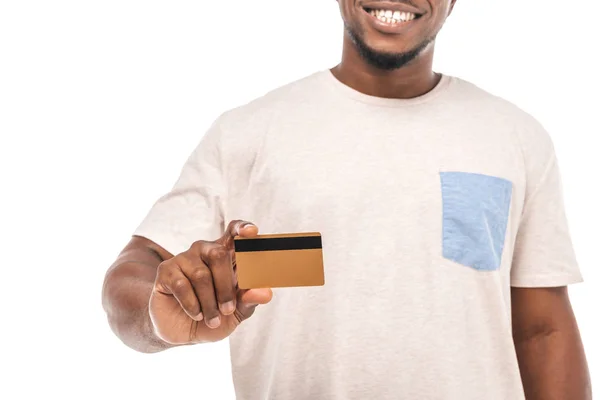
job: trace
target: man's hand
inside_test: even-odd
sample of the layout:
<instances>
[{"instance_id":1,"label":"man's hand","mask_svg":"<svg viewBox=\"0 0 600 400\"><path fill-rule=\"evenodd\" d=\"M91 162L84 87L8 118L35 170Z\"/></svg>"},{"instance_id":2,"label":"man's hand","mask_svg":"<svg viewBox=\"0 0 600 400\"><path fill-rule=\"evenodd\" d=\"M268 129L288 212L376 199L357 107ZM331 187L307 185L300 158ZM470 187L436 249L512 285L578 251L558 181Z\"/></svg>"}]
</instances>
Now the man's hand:
<instances>
[{"instance_id":1,"label":"man's hand","mask_svg":"<svg viewBox=\"0 0 600 400\"><path fill-rule=\"evenodd\" d=\"M224 235L216 241L197 241L186 251L163 262L159 265L149 304L150 317L156 335L165 342L176 345L218 341L229 336L242 321L250 317L258 304L266 304L272 299L271 289L262 289L240 290L237 286L235 270L234 236L252 237L258 235L258 228L249 222L241 221L231 221L228 226Z\"/></svg>"}]
</instances>

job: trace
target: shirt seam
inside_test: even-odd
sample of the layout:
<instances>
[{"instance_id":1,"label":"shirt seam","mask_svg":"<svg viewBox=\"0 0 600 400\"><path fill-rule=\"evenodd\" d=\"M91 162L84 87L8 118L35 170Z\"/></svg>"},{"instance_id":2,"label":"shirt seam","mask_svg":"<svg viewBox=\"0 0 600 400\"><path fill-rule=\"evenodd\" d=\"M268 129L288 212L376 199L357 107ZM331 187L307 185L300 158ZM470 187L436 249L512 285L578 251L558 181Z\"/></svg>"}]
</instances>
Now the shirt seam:
<instances>
[{"instance_id":1,"label":"shirt seam","mask_svg":"<svg viewBox=\"0 0 600 400\"><path fill-rule=\"evenodd\" d=\"M582 273L577 272L567 272L563 273L556 273L550 274L546 273L534 274L525 274L516 278L510 278L510 285L531 285L530 281L539 282L552 282L558 279L561 279L571 281L583 281Z\"/></svg>"},{"instance_id":2,"label":"shirt seam","mask_svg":"<svg viewBox=\"0 0 600 400\"><path fill-rule=\"evenodd\" d=\"M550 158L547 162L543 173L541 178L530 195L525 198L522 214L522 219L526 219L525 218L530 208L529 206L538 194L540 192L541 188L546 181L552 168L556 165L556 156L553 152L550 157Z\"/></svg>"},{"instance_id":3,"label":"shirt seam","mask_svg":"<svg viewBox=\"0 0 600 400\"><path fill-rule=\"evenodd\" d=\"M405 100L408 102L404 104L396 103L398 104L389 104L379 103L375 101L368 101L364 99L361 99L354 95L342 93L342 90L326 76L324 76L328 86L329 86L340 96L358 103L374 107L391 108L396 108L400 109L418 106L429 103L438 99L450 90L452 85L454 85L455 81L454 77L448 75L444 75L447 79L443 87L435 87L431 90L436 90L435 94L429 92L422 95L427 97L420 100L416 97L411 99L393 99L379 98L377 99L396 100L400 101Z\"/></svg>"}]
</instances>

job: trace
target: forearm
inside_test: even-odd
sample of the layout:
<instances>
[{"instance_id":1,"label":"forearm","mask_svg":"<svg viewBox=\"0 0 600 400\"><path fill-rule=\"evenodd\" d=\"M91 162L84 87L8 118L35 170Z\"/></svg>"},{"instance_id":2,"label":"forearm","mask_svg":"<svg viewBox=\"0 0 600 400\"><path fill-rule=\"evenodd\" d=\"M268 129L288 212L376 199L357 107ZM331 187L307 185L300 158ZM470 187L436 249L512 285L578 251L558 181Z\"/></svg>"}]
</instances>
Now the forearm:
<instances>
[{"instance_id":1,"label":"forearm","mask_svg":"<svg viewBox=\"0 0 600 400\"><path fill-rule=\"evenodd\" d=\"M591 385L584 352L579 333L575 325L569 329L544 331L522 337L515 337L515 345L527 400L592 400Z\"/></svg>"},{"instance_id":2,"label":"forearm","mask_svg":"<svg viewBox=\"0 0 600 400\"><path fill-rule=\"evenodd\" d=\"M156 267L151 263L159 264L160 260L144 260L144 262L134 261L117 262L107 273L103 289L103 305L108 317L109 324L115 334L128 346L140 352L151 353L164 350L172 346L158 338L153 330L148 310L149 301L156 273Z\"/></svg>"}]
</instances>

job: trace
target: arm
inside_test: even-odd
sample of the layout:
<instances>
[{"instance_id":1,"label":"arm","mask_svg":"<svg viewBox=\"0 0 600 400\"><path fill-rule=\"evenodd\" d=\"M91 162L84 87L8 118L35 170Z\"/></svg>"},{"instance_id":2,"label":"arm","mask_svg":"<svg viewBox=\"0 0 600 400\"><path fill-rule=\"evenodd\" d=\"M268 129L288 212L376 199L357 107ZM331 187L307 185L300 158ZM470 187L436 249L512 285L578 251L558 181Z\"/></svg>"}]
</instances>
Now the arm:
<instances>
[{"instance_id":1,"label":"arm","mask_svg":"<svg viewBox=\"0 0 600 400\"><path fill-rule=\"evenodd\" d=\"M527 400L592 400L590 379L583 347L576 321L569 299L566 286L554 288L512 288L512 300L513 336Z\"/></svg>"},{"instance_id":2,"label":"arm","mask_svg":"<svg viewBox=\"0 0 600 400\"><path fill-rule=\"evenodd\" d=\"M133 237L107 272L104 283L102 295L103 307L107 314L109 324L115 334L128 346L141 352L149 353L161 351L173 346L161 340L154 332L148 311L149 303L159 264L165 260L173 257L169 252L150 240L140 237Z\"/></svg>"},{"instance_id":3,"label":"arm","mask_svg":"<svg viewBox=\"0 0 600 400\"><path fill-rule=\"evenodd\" d=\"M243 291L236 287L232 260L234 235L250 237L257 234L258 227L245 225L240 221L233 221L227 226L223 216L230 182L223 173L226 167L245 172L248 164L236 156L234 164L224 157L223 147L231 142L222 130L224 116L216 120L187 159L176 182L170 191L158 199L134 232L134 237L121 253L106 275L103 290L103 304L112 330L127 346L142 352L156 352L175 346L217 341L227 337L242 321L251 316L255 307L269 302L272 294L268 289Z\"/></svg>"},{"instance_id":4,"label":"arm","mask_svg":"<svg viewBox=\"0 0 600 400\"><path fill-rule=\"evenodd\" d=\"M235 220L230 222L223 236L215 241L200 240L193 243L188 250L174 256L152 241L141 237L134 237L121 253L106 275L103 291L103 303L111 327L117 336L128 346L141 352L152 353L176 346L218 341L228 337L245 319L250 318L259 304L267 304L271 299L273 292L269 289L240 290L235 283L233 262L234 256L233 239L236 235L252 237L258 234L258 227L245 221Z\"/></svg>"}]
</instances>

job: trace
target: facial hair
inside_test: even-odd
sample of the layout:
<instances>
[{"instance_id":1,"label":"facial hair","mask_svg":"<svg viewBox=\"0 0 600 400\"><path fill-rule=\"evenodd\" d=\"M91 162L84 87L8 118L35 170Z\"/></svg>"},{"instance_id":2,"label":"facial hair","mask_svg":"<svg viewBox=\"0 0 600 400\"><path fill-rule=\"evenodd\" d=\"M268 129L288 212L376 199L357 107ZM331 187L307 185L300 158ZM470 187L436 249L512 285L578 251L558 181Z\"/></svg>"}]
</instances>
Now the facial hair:
<instances>
[{"instance_id":1,"label":"facial hair","mask_svg":"<svg viewBox=\"0 0 600 400\"><path fill-rule=\"evenodd\" d=\"M382 70L389 71L401 68L408 64L420 55L422 51L426 49L430 43L435 40L435 36L427 39L413 50L401 53L393 53L381 52L368 46L357 31L347 24L345 24L346 31L349 37L356 47L360 55L367 63L376 68Z\"/></svg>"}]
</instances>

